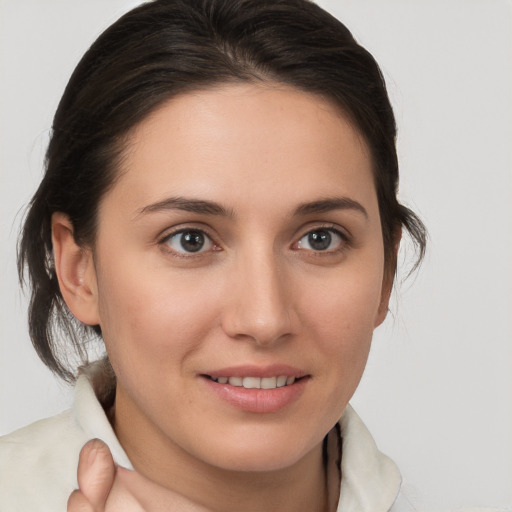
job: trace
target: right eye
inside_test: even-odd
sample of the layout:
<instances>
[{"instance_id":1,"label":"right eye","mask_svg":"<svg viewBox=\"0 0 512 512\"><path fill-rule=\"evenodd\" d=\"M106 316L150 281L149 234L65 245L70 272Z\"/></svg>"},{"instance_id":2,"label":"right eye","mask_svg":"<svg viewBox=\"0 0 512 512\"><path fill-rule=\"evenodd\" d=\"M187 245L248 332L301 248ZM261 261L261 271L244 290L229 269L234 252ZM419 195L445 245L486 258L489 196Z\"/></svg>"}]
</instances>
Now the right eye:
<instances>
[{"instance_id":1,"label":"right eye","mask_svg":"<svg viewBox=\"0 0 512 512\"><path fill-rule=\"evenodd\" d=\"M214 243L208 235L202 231L197 229L183 229L167 236L162 242L175 252L183 254L198 253L206 252L212 250L214 247Z\"/></svg>"}]
</instances>

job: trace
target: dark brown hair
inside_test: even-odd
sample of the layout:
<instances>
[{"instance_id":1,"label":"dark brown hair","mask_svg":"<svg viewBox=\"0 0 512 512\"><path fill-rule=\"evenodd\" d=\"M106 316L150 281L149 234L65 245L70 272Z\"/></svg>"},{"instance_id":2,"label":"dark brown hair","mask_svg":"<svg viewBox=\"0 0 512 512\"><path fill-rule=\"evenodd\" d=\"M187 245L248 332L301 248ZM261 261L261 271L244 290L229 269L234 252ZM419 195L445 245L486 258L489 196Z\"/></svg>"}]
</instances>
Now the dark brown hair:
<instances>
[{"instance_id":1,"label":"dark brown hair","mask_svg":"<svg viewBox=\"0 0 512 512\"><path fill-rule=\"evenodd\" d=\"M127 13L103 33L85 54L71 76L55 115L47 154L45 175L30 204L19 244L18 267L22 283L27 270L32 292L29 315L30 336L40 357L50 369L66 380L72 380L75 372L66 362L66 352L59 343L59 333L83 360L87 355L83 344L93 334L102 335L99 326L83 326L71 315L61 296L52 259L51 217L54 212L63 212L70 217L78 245L94 245L98 203L114 182L127 134L143 119L165 101L178 94L227 82L279 82L322 96L338 105L364 137L371 151L384 241L386 269L395 270L394 247L398 230L405 227L417 246L419 263L425 251L425 229L416 215L397 201L398 173L395 120L381 72L373 57L355 41L348 29L332 16L308 0L153 0Z\"/></svg>"}]
</instances>

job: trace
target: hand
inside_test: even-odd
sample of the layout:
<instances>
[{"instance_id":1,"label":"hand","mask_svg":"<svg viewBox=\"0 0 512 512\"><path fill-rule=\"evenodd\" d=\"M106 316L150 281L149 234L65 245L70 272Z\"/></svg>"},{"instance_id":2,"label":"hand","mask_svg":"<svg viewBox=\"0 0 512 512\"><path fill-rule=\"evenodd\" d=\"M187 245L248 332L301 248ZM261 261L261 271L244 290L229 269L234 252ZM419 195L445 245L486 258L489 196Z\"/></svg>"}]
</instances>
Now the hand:
<instances>
[{"instance_id":1,"label":"hand","mask_svg":"<svg viewBox=\"0 0 512 512\"><path fill-rule=\"evenodd\" d=\"M119 482L114 491L114 484L118 471L115 465L110 451L107 445L99 439L93 439L84 445L80 453L77 476L79 488L70 495L67 506L67 512L103 512L107 510L107 502L109 503L108 510L120 510L112 498L119 493ZM131 504L124 504L132 508L125 508L126 512L143 512L142 507L133 499ZM125 499L131 499L130 494L126 494Z\"/></svg>"},{"instance_id":2,"label":"hand","mask_svg":"<svg viewBox=\"0 0 512 512\"><path fill-rule=\"evenodd\" d=\"M212 512L186 498L151 481L135 472L120 467L116 467L109 449L101 440L95 439L88 442L81 450L78 467L78 482L79 488L72 493L68 499L67 512Z\"/></svg>"}]
</instances>

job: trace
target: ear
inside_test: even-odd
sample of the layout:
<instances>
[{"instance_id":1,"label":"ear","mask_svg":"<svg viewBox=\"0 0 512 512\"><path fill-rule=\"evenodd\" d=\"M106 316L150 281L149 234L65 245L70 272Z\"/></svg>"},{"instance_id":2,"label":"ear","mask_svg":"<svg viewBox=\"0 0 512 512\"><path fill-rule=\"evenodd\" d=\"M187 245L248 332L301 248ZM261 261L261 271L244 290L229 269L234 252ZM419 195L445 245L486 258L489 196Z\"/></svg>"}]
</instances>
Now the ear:
<instances>
[{"instance_id":1,"label":"ear","mask_svg":"<svg viewBox=\"0 0 512 512\"><path fill-rule=\"evenodd\" d=\"M97 284L95 268L91 250L82 248L77 245L74 237L73 226L67 215L57 212L52 215L52 238L54 263L61 293L69 309L78 320L87 325L99 325Z\"/></svg>"},{"instance_id":2,"label":"ear","mask_svg":"<svg viewBox=\"0 0 512 512\"><path fill-rule=\"evenodd\" d=\"M384 272L381 295L381 300L375 321L374 327L381 325L387 316L390 298L393 286L396 269L398 251L402 234L402 229L400 225L395 231L393 238L393 252L389 262L386 265Z\"/></svg>"}]
</instances>

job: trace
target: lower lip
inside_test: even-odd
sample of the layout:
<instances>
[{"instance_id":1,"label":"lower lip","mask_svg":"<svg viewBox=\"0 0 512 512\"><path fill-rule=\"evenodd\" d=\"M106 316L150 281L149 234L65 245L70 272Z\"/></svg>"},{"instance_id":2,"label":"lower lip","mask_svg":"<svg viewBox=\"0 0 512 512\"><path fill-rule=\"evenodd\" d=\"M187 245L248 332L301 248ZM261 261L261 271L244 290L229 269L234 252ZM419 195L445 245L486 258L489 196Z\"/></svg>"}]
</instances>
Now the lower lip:
<instances>
[{"instance_id":1,"label":"lower lip","mask_svg":"<svg viewBox=\"0 0 512 512\"><path fill-rule=\"evenodd\" d=\"M220 398L231 405L244 412L261 413L271 413L276 412L286 407L298 399L303 392L310 377L304 377L290 385L273 389L247 389L243 387L233 386L226 384L221 384L206 377L202 377L207 386Z\"/></svg>"}]
</instances>

